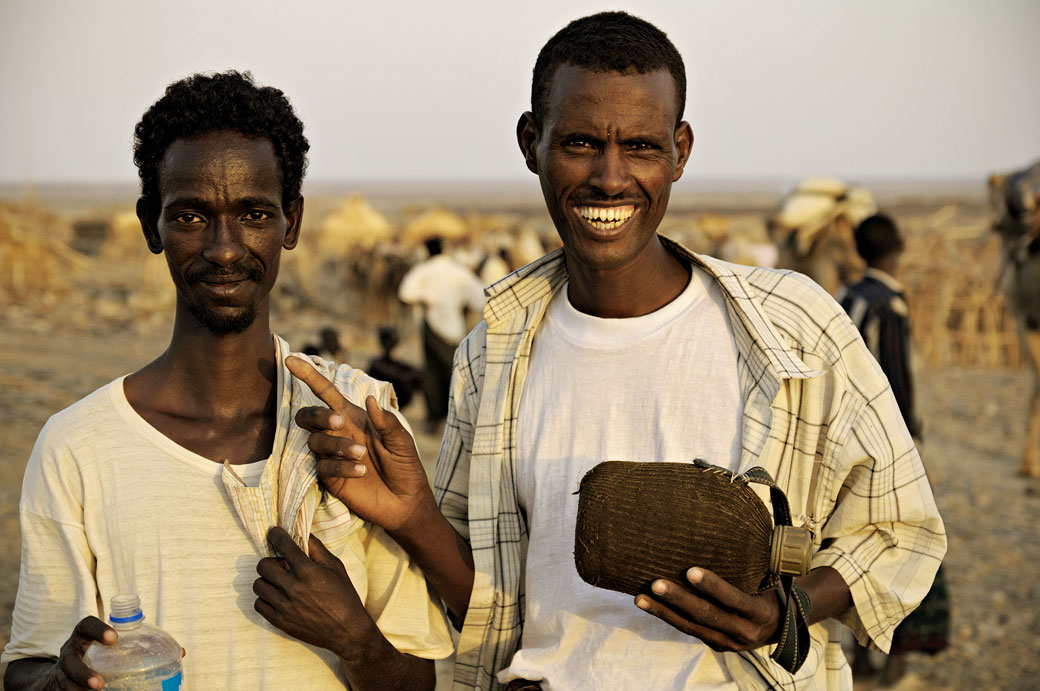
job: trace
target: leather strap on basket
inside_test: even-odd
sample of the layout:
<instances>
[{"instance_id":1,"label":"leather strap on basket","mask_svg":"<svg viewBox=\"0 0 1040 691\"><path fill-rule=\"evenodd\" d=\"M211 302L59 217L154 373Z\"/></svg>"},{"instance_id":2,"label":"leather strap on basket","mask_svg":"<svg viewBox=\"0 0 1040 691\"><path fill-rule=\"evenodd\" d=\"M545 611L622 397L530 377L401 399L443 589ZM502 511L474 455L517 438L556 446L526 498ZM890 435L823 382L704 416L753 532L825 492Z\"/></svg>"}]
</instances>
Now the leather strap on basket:
<instances>
[{"instance_id":1,"label":"leather strap on basket","mask_svg":"<svg viewBox=\"0 0 1040 691\"><path fill-rule=\"evenodd\" d=\"M794 583L794 576L781 574L778 576L782 610L781 614L782 624L780 638L775 649L770 656L777 664L793 675L798 671L806 659L810 644L808 625L810 613L810 602L806 593ZM739 476L751 482L761 483L769 487L775 525L792 526L789 504L786 497L765 469L755 466Z\"/></svg>"}]
</instances>

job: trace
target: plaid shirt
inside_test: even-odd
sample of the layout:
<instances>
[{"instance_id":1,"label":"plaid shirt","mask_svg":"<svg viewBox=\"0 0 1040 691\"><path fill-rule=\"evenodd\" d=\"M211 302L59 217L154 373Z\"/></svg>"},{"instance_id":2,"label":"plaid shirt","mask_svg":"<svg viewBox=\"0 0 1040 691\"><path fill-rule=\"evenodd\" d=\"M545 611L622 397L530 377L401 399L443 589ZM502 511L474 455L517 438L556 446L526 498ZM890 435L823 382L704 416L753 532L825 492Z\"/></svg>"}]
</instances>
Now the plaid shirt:
<instances>
[{"instance_id":1,"label":"plaid shirt","mask_svg":"<svg viewBox=\"0 0 1040 691\"><path fill-rule=\"evenodd\" d=\"M812 530L817 548L811 567L830 566L840 573L850 588L854 605L839 617L862 643L887 651L894 627L924 598L946 549L945 532L919 457L885 377L848 317L821 287L798 273L734 265L691 252L662 236L667 248L713 275L725 295L738 352L738 377L743 397L742 464L764 466L788 497L794 522ZM524 615L524 564L527 541L526 523L517 499L515 454L517 417L535 334L553 294L566 284L567 273L562 250L557 250L490 286L483 321L460 345L455 358L449 414L436 471L434 492L444 514L470 543L476 570L471 599L458 646L454 689L498 688L494 675L508 664L519 645ZM803 668L793 677L768 658L769 648L721 656L724 663L741 689L852 689L851 674L839 644L840 624L832 619L811 626L812 646Z\"/></svg>"}]
</instances>

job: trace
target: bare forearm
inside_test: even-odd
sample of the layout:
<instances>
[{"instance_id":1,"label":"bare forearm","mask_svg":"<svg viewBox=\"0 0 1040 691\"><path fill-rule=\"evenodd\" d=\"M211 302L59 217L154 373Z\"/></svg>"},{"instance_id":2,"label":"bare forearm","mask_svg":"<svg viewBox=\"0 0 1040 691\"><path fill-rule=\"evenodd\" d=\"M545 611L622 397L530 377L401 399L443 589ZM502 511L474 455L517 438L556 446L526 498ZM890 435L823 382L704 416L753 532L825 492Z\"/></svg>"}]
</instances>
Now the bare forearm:
<instances>
[{"instance_id":1,"label":"bare forearm","mask_svg":"<svg viewBox=\"0 0 1040 691\"><path fill-rule=\"evenodd\" d=\"M451 611L461 620L465 617L471 595L474 577L474 566L472 552L469 545L447 520L435 505L431 504L426 510L423 519L417 522L417 527L390 534L410 555Z\"/></svg>"},{"instance_id":2,"label":"bare forearm","mask_svg":"<svg viewBox=\"0 0 1040 691\"><path fill-rule=\"evenodd\" d=\"M44 691L59 688L58 682L57 663L47 658L27 658L12 661L9 665L4 676L4 687L10 691Z\"/></svg>"},{"instance_id":3,"label":"bare forearm","mask_svg":"<svg viewBox=\"0 0 1040 691\"><path fill-rule=\"evenodd\" d=\"M808 595L811 605L810 612L810 625L826 619L837 616L852 606L853 602L849 588L839 573L828 565L814 569L810 573L796 579L795 583Z\"/></svg>"}]
</instances>

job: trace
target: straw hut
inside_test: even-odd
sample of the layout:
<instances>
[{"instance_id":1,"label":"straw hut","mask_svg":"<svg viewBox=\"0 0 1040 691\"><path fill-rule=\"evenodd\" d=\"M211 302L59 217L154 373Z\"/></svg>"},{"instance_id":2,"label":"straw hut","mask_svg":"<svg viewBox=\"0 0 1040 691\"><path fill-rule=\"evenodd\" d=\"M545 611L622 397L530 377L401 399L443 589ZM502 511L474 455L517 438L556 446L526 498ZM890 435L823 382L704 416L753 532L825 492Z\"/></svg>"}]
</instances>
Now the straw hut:
<instances>
[{"instance_id":1,"label":"straw hut","mask_svg":"<svg viewBox=\"0 0 1040 691\"><path fill-rule=\"evenodd\" d=\"M142 231L141 224L134 210L123 210L113 214L109 222L106 236L100 251L103 257L117 259L132 257L140 257L148 253L147 246Z\"/></svg>"},{"instance_id":2,"label":"straw hut","mask_svg":"<svg viewBox=\"0 0 1040 691\"><path fill-rule=\"evenodd\" d=\"M349 253L352 248L360 247L366 249L389 240L393 234L393 229L389 221L363 197L355 194L350 196L345 203L326 217L321 224L318 235L318 251L326 257L341 257Z\"/></svg>"},{"instance_id":3,"label":"straw hut","mask_svg":"<svg viewBox=\"0 0 1040 691\"><path fill-rule=\"evenodd\" d=\"M68 243L72 236L71 226L56 214L40 210L32 203L18 204L0 203L0 302L44 299L67 291L73 286L75 274L89 264L89 260L69 247Z\"/></svg>"},{"instance_id":4,"label":"straw hut","mask_svg":"<svg viewBox=\"0 0 1040 691\"><path fill-rule=\"evenodd\" d=\"M438 236L445 240L458 240L468 235L468 228L464 219L457 214L442 208L434 207L426 211L410 221L404 228L403 241L410 246L418 245L428 238Z\"/></svg>"}]
</instances>

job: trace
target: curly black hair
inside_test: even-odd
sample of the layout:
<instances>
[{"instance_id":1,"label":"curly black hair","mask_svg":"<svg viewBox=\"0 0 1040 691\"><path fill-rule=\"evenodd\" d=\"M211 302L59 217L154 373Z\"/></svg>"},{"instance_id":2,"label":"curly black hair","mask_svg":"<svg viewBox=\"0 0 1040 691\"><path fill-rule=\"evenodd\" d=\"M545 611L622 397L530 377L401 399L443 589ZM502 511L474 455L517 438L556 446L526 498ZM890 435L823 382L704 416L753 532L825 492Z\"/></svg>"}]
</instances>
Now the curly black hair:
<instances>
[{"instance_id":1,"label":"curly black hair","mask_svg":"<svg viewBox=\"0 0 1040 691\"><path fill-rule=\"evenodd\" d=\"M560 66L567 64L599 72L623 72L634 70L641 74L667 69L675 81L677 105L676 126L681 122L684 109L687 84L684 64L681 56L666 34L647 21L624 12L617 11L599 13L574 20L554 35L539 52L533 71L531 99L535 122L544 122L547 110L551 81Z\"/></svg>"},{"instance_id":2,"label":"curly black hair","mask_svg":"<svg viewBox=\"0 0 1040 691\"><path fill-rule=\"evenodd\" d=\"M215 131L230 130L249 137L266 138L271 141L280 167L283 207L299 198L307 163L308 142L303 133L303 126L283 92L273 87L256 85L250 72L230 71L219 73L199 73L170 84L162 97L153 104L143 116L134 131L134 159L141 181L141 193L151 208L159 208L159 166L169 146L178 139L194 137Z\"/></svg>"}]
</instances>

